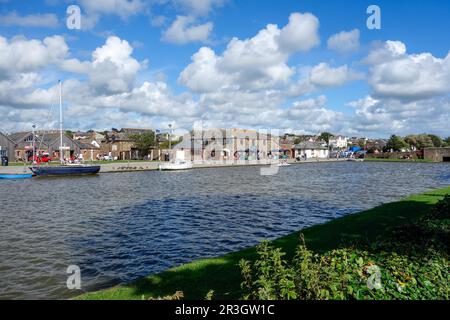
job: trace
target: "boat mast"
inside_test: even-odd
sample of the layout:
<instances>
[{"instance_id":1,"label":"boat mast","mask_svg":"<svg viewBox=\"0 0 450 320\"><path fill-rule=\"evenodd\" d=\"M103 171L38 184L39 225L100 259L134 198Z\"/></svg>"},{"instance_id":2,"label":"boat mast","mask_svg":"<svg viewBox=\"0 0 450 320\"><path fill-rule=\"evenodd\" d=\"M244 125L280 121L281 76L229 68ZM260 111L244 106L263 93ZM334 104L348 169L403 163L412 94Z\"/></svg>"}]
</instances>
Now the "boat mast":
<instances>
[{"instance_id":1,"label":"boat mast","mask_svg":"<svg viewBox=\"0 0 450 320\"><path fill-rule=\"evenodd\" d=\"M61 80L59 80L60 102L60 161L62 165L64 163L63 152L63 125L62 106L62 84Z\"/></svg>"}]
</instances>

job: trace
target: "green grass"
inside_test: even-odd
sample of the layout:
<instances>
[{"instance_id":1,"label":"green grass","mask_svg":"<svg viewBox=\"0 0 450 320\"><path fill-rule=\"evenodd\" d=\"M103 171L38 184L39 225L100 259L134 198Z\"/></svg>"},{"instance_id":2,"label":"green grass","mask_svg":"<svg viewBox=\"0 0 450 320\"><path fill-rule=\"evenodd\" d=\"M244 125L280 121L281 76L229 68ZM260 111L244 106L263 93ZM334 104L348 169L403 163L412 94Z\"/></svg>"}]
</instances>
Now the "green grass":
<instances>
[{"instance_id":1,"label":"green grass","mask_svg":"<svg viewBox=\"0 0 450 320\"><path fill-rule=\"evenodd\" d=\"M80 299L94 300L101 299L138 299L171 295L178 291L183 291L185 299L204 299L209 290L214 290L214 299L238 299L241 295L240 285L242 278L238 264L241 258L252 261L257 258L255 247L232 253L216 258L200 260L174 268L158 274L149 276L127 285L123 285L101 291L89 293L76 297ZM426 214L432 206L450 192L450 187L432 191L423 194L411 196L400 201L382 205L366 211L334 220L330 222L301 230L305 237L307 248L317 252L325 252L356 241L373 240L378 236L384 234L387 228L407 224ZM293 255L298 245L300 231L271 242L274 246L282 248L289 258Z\"/></svg>"}]
</instances>

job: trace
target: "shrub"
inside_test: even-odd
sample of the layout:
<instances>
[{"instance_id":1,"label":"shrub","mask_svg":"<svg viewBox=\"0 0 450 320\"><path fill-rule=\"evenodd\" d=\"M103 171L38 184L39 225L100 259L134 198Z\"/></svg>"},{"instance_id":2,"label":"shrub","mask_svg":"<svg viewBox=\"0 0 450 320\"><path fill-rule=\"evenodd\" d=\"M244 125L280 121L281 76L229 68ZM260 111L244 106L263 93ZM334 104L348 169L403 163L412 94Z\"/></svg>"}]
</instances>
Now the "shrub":
<instances>
[{"instance_id":1,"label":"shrub","mask_svg":"<svg viewBox=\"0 0 450 320\"><path fill-rule=\"evenodd\" d=\"M450 195L446 197L436 205L430 213L414 223L390 229L385 235L372 243L341 248L320 254L307 249L302 235L295 255L292 260L284 259L285 255L280 248L275 248L265 241L257 247L258 259L252 263L241 259L240 266L243 279L242 285L243 299L269 300L278 299L332 300L353 299L450 299L449 245L450 241L449 233Z\"/></svg>"}]
</instances>

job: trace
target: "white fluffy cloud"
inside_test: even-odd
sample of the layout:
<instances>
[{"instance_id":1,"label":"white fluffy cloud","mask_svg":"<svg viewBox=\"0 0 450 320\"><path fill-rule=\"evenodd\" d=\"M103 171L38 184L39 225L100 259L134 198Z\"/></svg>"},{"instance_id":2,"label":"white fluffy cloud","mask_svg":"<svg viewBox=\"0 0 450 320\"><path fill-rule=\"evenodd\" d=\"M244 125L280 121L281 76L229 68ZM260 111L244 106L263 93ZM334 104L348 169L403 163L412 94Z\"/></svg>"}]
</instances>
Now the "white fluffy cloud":
<instances>
[{"instance_id":1,"label":"white fluffy cloud","mask_svg":"<svg viewBox=\"0 0 450 320\"><path fill-rule=\"evenodd\" d=\"M70 58L70 53L62 37L55 36L39 40L28 40L21 38L9 40L0 37L0 69L2 73L0 80L0 111L2 119L1 131L29 130L32 124L37 124L41 128L49 129L56 125L56 114L49 116L50 106L58 104L58 86L55 78L47 79L43 74L54 68L81 75L80 79L69 78L63 82L63 95L66 106L65 115L66 128L86 129L90 127L103 129L113 126L136 126L140 127L157 126L175 120L180 126L187 127L199 116L197 104L189 94L174 95L165 82L145 82L139 86L135 87L135 76L146 65L145 61L140 63L132 56L133 50L127 41L113 36L108 38L104 44L93 51L91 60L82 61ZM5 74L2 70L10 70L11 74ZM48 83L54 83L48 89Z\"/></svg>"},{"instance_id":2,"label":"white fluffy cloud","mask_svg":"<svg viewBox=\"0 0 450 320\"><path fill-rule=\"evenodd\" d=\"M331 67L326 63L321 63L312 68L309 79L311 84L318 87L329 87L340 86L349 81L360 79L364 76L361 74L352 70L346 65L339 67L335 68Z\"/></svg>"},{"instance_id":3,"label":"white fluffy cloud","mask_svg":"<svg viewBox=\"0 0 450 320\"><path fill-rule=\"evenodd\" d=\"M119 17L123 20L127 19L131 16L136 15L143 12L148 4L144 1L140 0L94 0L96 1L88 0L79 0L84 10L82 18L81 25L82 29L87 30L92 28L96 25L103 15L114 15Z\"/></svg>"},{"instance_id":4,"label":"white fluffy cloud","mask_svg":"<svg viewBox=\"0 0 450 320\"><path fill-rule=\"evenodd\" d=\"M188 16L177 16L176 20L172 24L168 29L163 32L162 39L163 41L176 44L184 44L192 42L204 42L208 40L212 31L213 27L213 23L209 22L202 24L197 24L195 18Z\"/></svg>"},{"instance_id":5,"label":"white fluffy cloud","mask_svg":"<svg viewBox=\"0 0 450 320\"><path fill-rule=\"evenodd\" d=\"M352 102L348 104L355 109L355 113L352 123L352 127L355 132L363 132L370 135L375 136L395 134L404 135L423 132L432 133L443 136L449 136L448 123L450 123L450 99L447 97L438 97L417 101L404 102L397 99L376 99L370 96Z\"/></svg>"},{"instance_id":6,"label":"white fluffy cloud","mask_svg":"<svg viewBox=\"0 0 450 320\"><path fill-rule=\"evenodd\" d=\"M231 40L223 54L219 56L211 48L201 48L192 58L192 63L180 74L179 81L193 91L203 93L231 86L238 86L245 89L262 89L275 87L281 84L286 84L295 70L287 65L288 58L296 52L309 50L318 44L318 19L309 13L303 14L295 13L290 16L289 22L282 30L276 25L270 24L253 38L242 40L235 37Z\"/></svg>"},{"instance_id":7,"label":"white fluffy cloud","mask_svg":"<svg viewBox=\"0 0 450 320\"><path fill-rule=\"evenodd\" d=\"M281 50L290 53L301 51L307 51L316 46L320 43L320 39L318 31L319 29L319 19L310 13L292 13L289 18L289 22L280 32L278 42Z\"/></svg>"},{"instance_id":8,"label":"white fluffy cloud","mask_svg":"<svg viewBox=\"0 0 450 320\"><path fill-rule=\"evenodd\" d=\"M345 53L357 51L359 49L359 45L360 32L357 28L353 30L348 32L344 31L333 35L328 39L327 44L329 49L334 50L340 53Z\"/></svg>"},{"instance_id":9,"label":"white fluffy cloud","mask_svg":"<svg viewBox=\"0 0 450 320\"><path fill-rule=\"evenodd\" d=\"M388 41L381 47L372 51L366 60L370 65L369 80L374 96L385 98L391 98L407 100L418 100L425 99L437 96L446 95L450 92L450 51L445 58L436 58L431 53L407 54L405 44L398 41Z\"/></svg>"},{"instance_id":10,"label":"white fluffy cloud","mask_svg":"<svg viewBox=\"0 0 450 320\"><path fill-rule=\"evenodd\" d=\"M121 92L128 91L132 86L138 71L140 70L141 66L139 62L131 56L133 51L132 48L126 40L122 40L117 37L113 36L108 38L104 46L96 49L92 55L92 68L89 74L92 84L97 88L111 92Z\"/></svg>"},{"instance_id":11,"label":"white fluffy cloud","mask_svg":"<svg viewBox=\"0 0 450 320\"><path fill-rule=\"evenodd\" d=\"M65 58L68 52L68 47L63 37L59 36L53 36L44 38L42 41L33 39L31 40L21 37L17 37L10 40L0 36L0 51L1 55L0 62L0 69L3 75L19 72L26 72L33 71L51 64L58 64Z\"/></svg>"}]
</instances>

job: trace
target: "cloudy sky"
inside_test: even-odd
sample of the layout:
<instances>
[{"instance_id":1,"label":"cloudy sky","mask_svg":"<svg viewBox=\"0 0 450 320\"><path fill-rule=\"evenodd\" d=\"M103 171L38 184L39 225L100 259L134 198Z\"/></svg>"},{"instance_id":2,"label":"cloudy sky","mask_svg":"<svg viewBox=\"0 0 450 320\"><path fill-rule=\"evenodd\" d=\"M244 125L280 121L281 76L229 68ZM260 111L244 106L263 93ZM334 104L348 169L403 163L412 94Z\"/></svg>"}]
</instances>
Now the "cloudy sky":
<instances>
[{"instance_id":1,"label":"cloudy sky","mask_svg":"<svg viewBox=\"0 0 450 320\"><path fill-rule=\"evenodd\" d=\"M265 1L239 0L59 0L0 0L0 131L30 130L33 123L44 129L57 128L58 78L63 80L65 127L69 129L100 129L134 127L165 129L171 123L178 131L191 129L194 122L201 120L206 127L236 127L262 129L280 129L287 132L315 134L325 130L340 134L374 137L424 132L450 136L450 3L445 1L357 1L269 0ZM366 25L368 6L374 2L381 8L381 30L369 30ZM75 4L81 8L81 30L68 29L66 23L66 8Z\"/></svg>"}]
</instances>

